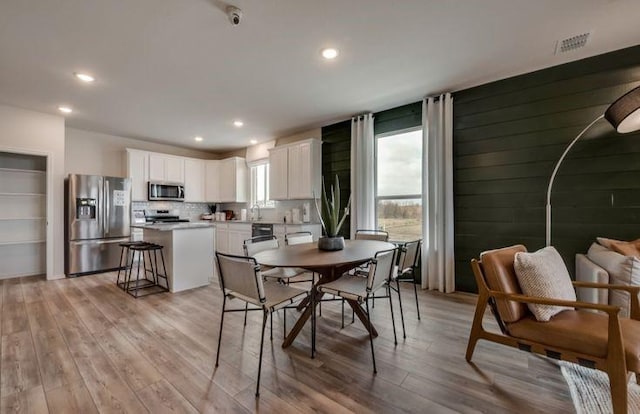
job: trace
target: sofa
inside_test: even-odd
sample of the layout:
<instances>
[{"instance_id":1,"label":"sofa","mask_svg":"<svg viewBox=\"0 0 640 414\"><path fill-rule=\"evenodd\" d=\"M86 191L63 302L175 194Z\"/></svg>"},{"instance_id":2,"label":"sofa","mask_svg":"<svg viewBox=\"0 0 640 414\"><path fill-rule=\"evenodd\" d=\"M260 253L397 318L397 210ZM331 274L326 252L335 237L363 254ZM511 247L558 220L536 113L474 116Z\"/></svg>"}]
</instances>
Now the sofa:
<instances>
[{"instance_id":1,"label":"sofa","mask_svg":"<svg viewBox=\"0 0 640 414\"><path fill-rule=\"evenodd\" d=\"M634 247L637 242L623 242L610 239L598 238L596 243L592 244L586 254L576 254L576 280L580 281L626 285L640 285L640 260ZM615 305L621 307L620 316L629 317L629 295L623 291L608 291L604 289L577 289L578 300L595 303Z\"/></svg>"}]
</instances>

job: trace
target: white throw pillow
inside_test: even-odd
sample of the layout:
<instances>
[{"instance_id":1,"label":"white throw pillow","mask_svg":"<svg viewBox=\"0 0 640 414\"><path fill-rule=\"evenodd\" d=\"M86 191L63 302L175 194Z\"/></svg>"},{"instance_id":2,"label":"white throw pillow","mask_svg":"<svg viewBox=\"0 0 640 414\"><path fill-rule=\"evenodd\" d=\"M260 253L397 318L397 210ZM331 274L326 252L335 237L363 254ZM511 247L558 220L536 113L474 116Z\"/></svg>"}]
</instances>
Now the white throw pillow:
<instances>
[{"instance_id":1,"label":"white throw pillow","mask_svg":"<svg viewBox=\"0 0 640 414\"><path fill-rule=\"evenodd\" d=\"M520 252L516 253L514 265L517 279L524 294L528 296L576 301L576 295L569 274L562 258L554 247L549 246L532 253ZM569 307L533 304L526 304L538 321L549 321L551 317L565 310L574 308Z\"/></svg>"}]
</instances>

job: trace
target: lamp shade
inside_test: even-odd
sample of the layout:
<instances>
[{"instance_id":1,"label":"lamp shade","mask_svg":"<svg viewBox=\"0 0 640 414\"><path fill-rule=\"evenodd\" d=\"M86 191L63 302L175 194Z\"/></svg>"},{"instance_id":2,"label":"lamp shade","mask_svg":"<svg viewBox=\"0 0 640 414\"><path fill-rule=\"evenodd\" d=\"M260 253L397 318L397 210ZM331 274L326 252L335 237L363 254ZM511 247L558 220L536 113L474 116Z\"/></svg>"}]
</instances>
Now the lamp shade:
<instances>
[{"instance_id":1,"label":"lamp shade","mask_svg":"<svg viewBox=\"0 0 640 414\"><path fill-rule=\"evenodd\" d=\"M622 96L609 106L605 113L605 117L614 128L620 133L627 133L640 130L640 87L636 87L636 88Z\"/></svg>"}]
</instances>

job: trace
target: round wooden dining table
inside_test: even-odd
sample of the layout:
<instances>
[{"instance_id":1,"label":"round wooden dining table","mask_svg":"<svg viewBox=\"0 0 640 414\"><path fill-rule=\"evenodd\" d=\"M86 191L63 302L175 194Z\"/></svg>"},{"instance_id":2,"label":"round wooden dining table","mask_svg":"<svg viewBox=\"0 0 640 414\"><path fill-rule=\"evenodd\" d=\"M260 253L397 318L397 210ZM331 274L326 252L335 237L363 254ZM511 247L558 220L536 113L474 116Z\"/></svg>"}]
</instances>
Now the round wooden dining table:
<instances>
[{"instance_id":1,"label":"round wooden dining table","mask_svg":"<svg viewBox=\"0 0 640 414\"><path fill-rule=\"evenodd\" d=\"M375 256L376 252L396 248L394 244L380 241L366 240L345 240L345 249L337 251L327 251L319 250L316 243L308 243L281 247L277 249L266 250L253 255L257 262L261 265L272 267L299 267L319 274L320 277L316 285L330 282L338 278L344 273L368 261ZM310 300L283 343L283 348L288 347L297 336L311 315ZM373 336L377 336L377 330L369 323L365 313L357 301L346 300L367 330L371 332ZM313 288L312 292L315 296L314 303L318 303L324 295Z\"/></svg>"}]
</instances>

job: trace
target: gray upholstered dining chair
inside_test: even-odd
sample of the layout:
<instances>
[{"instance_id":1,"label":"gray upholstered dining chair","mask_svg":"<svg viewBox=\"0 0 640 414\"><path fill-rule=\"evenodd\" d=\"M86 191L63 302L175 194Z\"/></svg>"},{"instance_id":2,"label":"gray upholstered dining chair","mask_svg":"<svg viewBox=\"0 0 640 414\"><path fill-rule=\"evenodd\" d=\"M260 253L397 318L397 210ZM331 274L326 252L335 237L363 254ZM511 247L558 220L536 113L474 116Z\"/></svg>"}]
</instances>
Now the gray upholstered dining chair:
<instances>
[{"instance_id":1,"label":"gray upholstered dining chair","mask_svg":"<svg viewBox=\"0 0 640 414\"><path fill-rule=\"evenodd\" d=\"M308 292L271 281L264 281L258 264L254 258L250 257L230 255L216 252L219 280L223 295L223 302L215 367L219 366L220 349L225 313L229 312L246 311L245 309L226 309L226 299L237 299L256 306L263 311L262 329L258 372L256 390L256 396L259 396L259 390L264 341L264 336L267 318L272 316L274 312L287 306L308 295Z\"/></svg>"},{"instance_id":2,"label":"gray upholstered dining chair","mask_svg":"<svg viewBox=\"0 0 640 414\"><path fill-rule=\"evenodd\" d=\"M357 301L360 304L365 303L367 320L370 325L370 318L369 305L368 301L376 291L382 288L386 288L391 281L393 267L396 259L397 248L377 252L374 257L369 263L368 274L366 278L346 273L336 280L316 287L318 292L331 294L344 299ZM394 342L397 346L397 339L393 309L393 305L390 294L388 295L394 334ZM373 337L370 329L368 328L372 355L374 373L377 372L375 358L373 343ZM314 332L312 336L312 356L315 350L315 308L313 308L312 321L312 328ZM310 297L314 298L313 291Z\"/></svg>"},{"instance_id":3,"label":"gray upholstered dining chair","mask_svg":"<svg viewBox=\"0 0 640 414\"><path fill-rule=\"evenodd\" d=\"M294 245L308 243L313 243L313 236L311 232L307 231L299 231L301 232L285 233L285 245Z\"/></svg>"}]
</instances>

